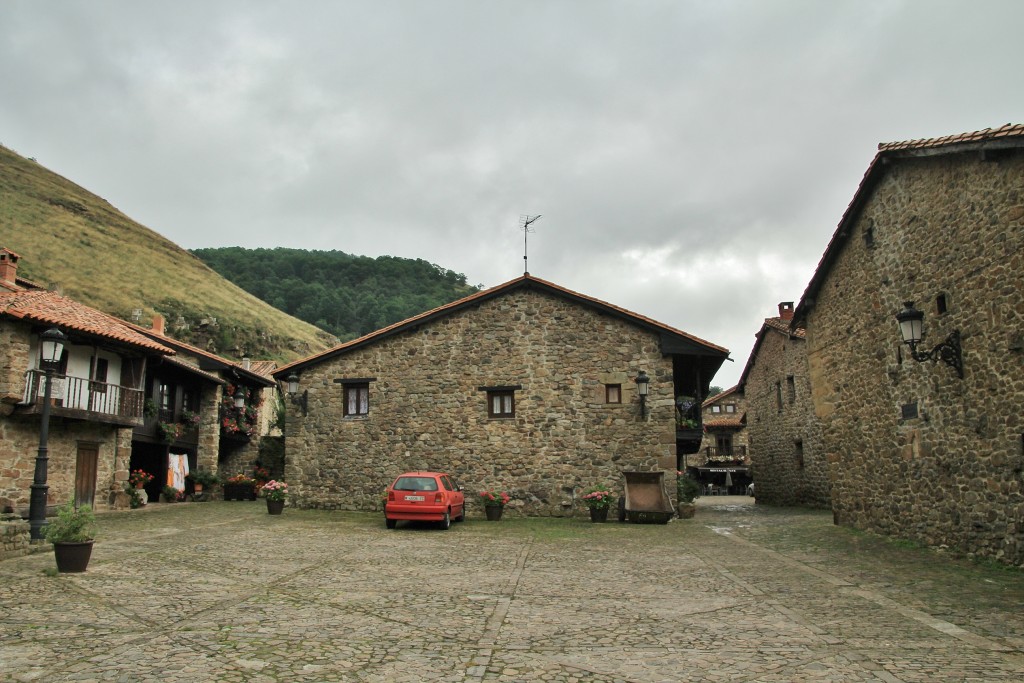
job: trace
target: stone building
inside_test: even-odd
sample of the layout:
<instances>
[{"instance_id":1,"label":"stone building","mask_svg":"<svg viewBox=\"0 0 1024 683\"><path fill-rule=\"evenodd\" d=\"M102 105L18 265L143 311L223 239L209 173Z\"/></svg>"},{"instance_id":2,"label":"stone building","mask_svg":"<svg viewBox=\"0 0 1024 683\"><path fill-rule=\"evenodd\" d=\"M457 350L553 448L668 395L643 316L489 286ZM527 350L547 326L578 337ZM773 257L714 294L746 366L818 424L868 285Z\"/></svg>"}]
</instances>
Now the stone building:
<instances>
[{"instance_id":1,"label":"stone building","mask_svg":"<svg viewBox=\"0 0 1024 683\"><path fill-rule=\"evenodd\" d=\"M132 430L143 421L143 380L147 365L174 351L134 331L130 326L104 313L22 280L16 276L18 254L0 249L0 502L5 510L27 517L41 432L47 374L41 368L40 336L55 327L66 337L58 369L51 371L47 451L47 506L51 508L71 500L101 509L128 504L122 489L128 477Z\"/></svg>"},{"instance_id":2,"label":"stone building","mask_svg":"<svg viewBox=\"0 0 1024 683\"><path fill-rule=\"evenodd\" d=\"M287 402L286 471L294 505L309 507L378 510L385 487L397 474L411 470L449 471L466 490L471 507L480 489L505 489L513 498L511 509L534 515L569 515L582 490L602 484L622 493L625 471L665 470L667 489L673 493L678 449L695 450L700 442L676 427L676 396L703 396L729 351L656 321L527 275L278 369L273 375L281 382L295 376L300 388ZM649 396L640 400L637 377L648 376Z\"/></svg>"},{"instance_id":3,"label":"stone building","mask_svg":"<svg viewBox=\"0 0 1024 683\"><path fill-rule=\"evenodd\" d=\"M740 378L738 388L745 398L747 407L747 428L751 450L751 464L758 502L779 505L797 505L825 508L830 507L830 490L828 469L821 441L821 425L813 411L804 329L791 327L794 302L781 302L778 308L779 315L765 319Z\"/></svg>"},{"instance_id":4,"label":"stone building","mask_svg":"<svg viewBox=\"0 0 1024 683\"><path fill-rule=\"evenodd\" d=\"M880 145L795 311L793 326L805 328L813 407L822 424L824 451L830 465L832 506L837 523L924 542L1018 565L1024 564L1024 197L1024 125L1011 125L973 133ZM903 343L895 318L906 302L923 313L924 340L915 351ZM958 369L954 347L962 346L962 366ZM917 362L934 350L933 361Z\"/></svg>"},{"instance_id":5,"label":"stone building","mask_svg":"<svg viewBox=\"0 0 1024 683\"><path fill-rule=\"evenodd\" d=\"M698 452L684 456L679 469L689 468L691 475L699 481L707 494L743 494L751 481L746 420L746 400L742 393L734 386L706 399L701 406L703 437Z\"/></svg>"}]
</instances>

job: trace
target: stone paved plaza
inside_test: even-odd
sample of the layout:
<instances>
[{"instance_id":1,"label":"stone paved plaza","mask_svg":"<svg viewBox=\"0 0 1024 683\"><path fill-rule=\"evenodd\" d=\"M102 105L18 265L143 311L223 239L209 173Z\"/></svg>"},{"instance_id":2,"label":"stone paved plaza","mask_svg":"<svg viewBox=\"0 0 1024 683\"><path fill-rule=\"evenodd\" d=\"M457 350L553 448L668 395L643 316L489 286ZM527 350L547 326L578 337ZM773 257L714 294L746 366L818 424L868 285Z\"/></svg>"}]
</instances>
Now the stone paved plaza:
<instances>
[{"instance_id":1,"label":"stone paved plaza","mask_svg":"<svg viewBox=\"0 0 1024 683\"><path fill-rule=\"evenodd\" d=\"M479 513L446 532L423 526L386 530L380 515L289 510L279 517L266 515L264 502L190 503L100 515L101 533L87 574L54 576L52 552L0 562L0 678L4 681L630 681L903 681L1021 681L1024 677L1024 572L964 560L832 526L830 513L765 508L740 497L701 498L696 519L660 525L592 524L583 518L482 520Z\"/></svg>"}]
</instances>

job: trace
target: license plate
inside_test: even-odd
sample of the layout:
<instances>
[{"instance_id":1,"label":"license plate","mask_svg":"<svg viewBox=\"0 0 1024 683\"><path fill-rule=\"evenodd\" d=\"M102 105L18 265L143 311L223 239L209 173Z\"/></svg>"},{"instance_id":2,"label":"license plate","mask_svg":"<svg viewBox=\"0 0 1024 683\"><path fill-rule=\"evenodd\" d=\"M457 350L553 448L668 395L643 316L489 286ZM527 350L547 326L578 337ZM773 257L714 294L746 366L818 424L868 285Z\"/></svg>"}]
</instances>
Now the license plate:
<instances>
[{"instance_id":1,"label":"license plate","mask_svg":"<svg viewBox=\"0 0 1024 683\"><path fill-rule=\"evenodd\" d=\"M404 497L406 501L424 501L426 497L422 496L412 496L408 495Z\"/></svg>"}]
</instances>

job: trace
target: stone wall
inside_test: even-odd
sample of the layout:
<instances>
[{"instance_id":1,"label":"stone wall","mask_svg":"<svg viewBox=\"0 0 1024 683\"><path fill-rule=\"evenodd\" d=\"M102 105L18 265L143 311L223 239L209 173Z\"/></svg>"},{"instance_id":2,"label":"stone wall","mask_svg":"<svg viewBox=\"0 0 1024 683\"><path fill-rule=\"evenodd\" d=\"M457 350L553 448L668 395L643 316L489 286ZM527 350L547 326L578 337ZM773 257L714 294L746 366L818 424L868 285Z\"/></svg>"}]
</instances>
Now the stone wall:
<instances>
[{"instance_id":1,"label":"stone wall","mask_svg":"<svg viewBox=\"0 0 1024 683\"><path fill-rule=\"evenodd\" d=\"M1021 565L1024 560L1024 299L1024 155L1013 151L985 161L976 153L892 160L849 230L847 240L823 282L807 318L807 337L814 409L823 422L823 436L832 478L832 502L837 522ZM926 350L957 328L962 334L964 379L945 364L919 363L909 358L893 317L909 299L925 312Z\"/></svg>"},{"instance_id":2,"label":"stone wall","mask_svg":"<svg viewBox=\"0 0 1024 683\"><path fill-rule=\"evenodd\" d=\"M515 498L509 510L538 515L565 515L584 489L602 484L622 493L624 470L667 470L667 489L674 491L675 451L672 358L662 356L658 335L562 299L530 290L517 290L433 321L421 327L326 360L303 370L300 391L308 390L308 414L305 418L289 402L286 435L286 475L296 506L366 510L379 509L384 489L396 475L409 470L448 470L465 489L472 515L480 489L506 489ZM344 418L342 379L371 378L369 415ZM488 419L485 387L518 386L514 419ZM642 368L651 378L647 418L642 420L633 379ZM622 403L605 404L607 382L622 384Z\"/></svg>"},{"instance_id":3,"label":"stone wall","mask_svg":"<svg viewBox=\"0 0 1024 683\"><path fill-rule=\"evenodd\" d=\"M826 508L830 506L830 487L827 463L822 447L820 423L813 413L805 340L773 327L766 323L762 331L763 338L756 348L756 355L748 369L744 389L747 405L747 423L751 452L751 464L758 503Z\"/></svg>"},{"instance_id":4,"label":"stone wall","mask_svg":"<svg viewBox=\"0 0 1024 683\"><path fill-rule=\"evenodd\" d=\"M723 426L726 422L739 424L747 410L747 403L744 393L730 389L705 401L702 407L702 418L704 430L699 452L685 456L685 466L703 466L708 459L708 452L716 453L718 445L717 435L721 433L731 435L734 458L718 452L710 461L745 460L749 454L748 429L742 426ZM720 407L718 413L713 410L714 406ZM728 412L728 406L732 406L732 412Z\"/></svg>"}]
</instances>

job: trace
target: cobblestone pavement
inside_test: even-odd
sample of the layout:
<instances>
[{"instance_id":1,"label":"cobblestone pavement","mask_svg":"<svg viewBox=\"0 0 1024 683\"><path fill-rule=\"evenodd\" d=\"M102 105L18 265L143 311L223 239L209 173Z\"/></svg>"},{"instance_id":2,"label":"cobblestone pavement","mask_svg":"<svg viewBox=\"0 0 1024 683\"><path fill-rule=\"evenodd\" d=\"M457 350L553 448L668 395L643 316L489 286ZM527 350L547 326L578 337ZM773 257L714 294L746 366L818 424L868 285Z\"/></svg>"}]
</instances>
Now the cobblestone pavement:
<instances>
[{"instance_id":1,"label":"cobblestone pavement","mask_svg":"<svg viewBox=\"0 0 1024 683\"><path fill-rule=\"evenodd\" d=\"M167 505L100 515L101 532L87 573L55 576L50 552L0 562L0 681L551 681L555 682L790 681L1021 681L1024 677L1024 572L960 559L833 526L830 513L764 508L743 497L700 498L697 517L664 525L592 524L585 518L484 521L477 515L445 532L425 526L386 530L379 514L286 510L283 516L268 516L263 501Z\"/></svg>"}]
</instances>

